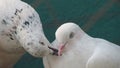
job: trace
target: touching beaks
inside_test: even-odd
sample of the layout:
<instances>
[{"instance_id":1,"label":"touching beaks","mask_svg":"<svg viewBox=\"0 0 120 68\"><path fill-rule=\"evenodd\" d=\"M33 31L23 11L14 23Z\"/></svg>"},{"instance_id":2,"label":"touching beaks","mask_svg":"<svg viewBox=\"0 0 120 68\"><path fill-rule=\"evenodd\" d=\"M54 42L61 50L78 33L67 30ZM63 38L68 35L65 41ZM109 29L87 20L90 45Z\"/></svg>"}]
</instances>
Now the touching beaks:
<instances>
[{"instance_id":1,"label":"touching beaks","mask_svg":"<svg viewBox=\"0 0 120 68\"><path fill-rule=\"evenodd\" d=\"M49 46L47 47L53 51L52 55L54 55L58 56L58 50L52 47Z\"/></svg>"}]
</instances>

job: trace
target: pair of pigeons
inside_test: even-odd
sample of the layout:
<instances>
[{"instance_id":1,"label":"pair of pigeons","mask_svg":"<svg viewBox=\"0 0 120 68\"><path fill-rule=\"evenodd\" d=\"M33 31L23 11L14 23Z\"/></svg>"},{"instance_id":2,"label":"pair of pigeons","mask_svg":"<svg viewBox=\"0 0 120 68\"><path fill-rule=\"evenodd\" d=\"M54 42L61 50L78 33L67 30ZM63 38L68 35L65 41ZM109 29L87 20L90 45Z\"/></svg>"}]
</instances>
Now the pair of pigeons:
<instances>
[{"instance_id":1,"label":"pair of pigeons","mask_svg":"<svg viewBox=\"0 0 120 68\"><path fill-rule=\"evenodd\" d=\"M39 15L38 14L31 6L24 2L20 0L0 0L0 68L12 68L14 64L18 61L25 52L27 52L33 56L36 57L43 57L43 60L45 68L120 68L120 54L119 56L120 47L117 45L102 39L96 38L91 37L84 32L77 24L73 23L66 23L60 26L57 30L55 34L56 38L54 42L51 45L50 43L45 36L43 31L42 26Z\"/></svg>"}]
</instances>

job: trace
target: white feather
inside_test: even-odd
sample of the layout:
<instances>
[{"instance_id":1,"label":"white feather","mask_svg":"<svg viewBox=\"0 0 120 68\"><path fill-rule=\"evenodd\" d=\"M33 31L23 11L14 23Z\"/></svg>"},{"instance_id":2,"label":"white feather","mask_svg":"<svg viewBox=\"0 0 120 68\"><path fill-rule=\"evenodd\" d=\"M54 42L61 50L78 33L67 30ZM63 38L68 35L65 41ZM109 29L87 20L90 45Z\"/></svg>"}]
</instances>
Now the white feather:
<instances>
[{"instance_id":1,"label":"white feather","mask_svg":"<svg viewBox=\"0 0 120 68\"><path fill-rule=\"evenodd\" d=\"M117 45L103 39L98 38L94 38L88 35L84 32L83 32L81 28L77 25L73 23L66 23L62 25L57 29L56 34L56 39L52 44L56 47L58 47L59 43L63 43L67 42L67 43L63 51L62 56L54 56L50 55L43 59L45 65L46 63L48 64L44 66L46 67L45 68L49 67L47 68L120 68L120 53L119 55L120 50L120 46ZM72 32L74 32L74 37L71 39L69 38L69 34Z\"/></svg>"},{"instance_id":2,"label":"white feather","mask_svg":"<svg viewBox=\"0 0 120 68\"><path fill-rule=\"evenodd\" d=\"M48 47L48 45L50 45L49 41L47 39L44 34L42 27L42 22L41 24L40 18L38 14L31 6L24 2L19 0L0 0L0 68L11 68L20 58L26 51L35 57L42 57L52 52Z\"/></svg>"}]
</instances>

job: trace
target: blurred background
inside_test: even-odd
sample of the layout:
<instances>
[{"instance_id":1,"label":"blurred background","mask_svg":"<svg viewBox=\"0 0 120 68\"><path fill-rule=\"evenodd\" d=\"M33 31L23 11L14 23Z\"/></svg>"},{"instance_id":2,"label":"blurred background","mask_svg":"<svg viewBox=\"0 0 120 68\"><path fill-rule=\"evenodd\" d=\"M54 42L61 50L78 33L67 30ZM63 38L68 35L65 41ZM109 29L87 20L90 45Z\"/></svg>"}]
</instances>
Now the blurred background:
<instances>
[{"instance_id":1,"label":"blurred background","mask_svg":"<svg viewBox=\"0 0 120 68\"><path fill-rule=\"evenodd\" d=\"M29 4L39 13L43 26L44 31L46 36L51 43L54 39L55 39L54 34L57 28L62 24L66 22L74 22L78 24L83 30L91 36L105 39L109 41L117 44L120 45L120 0L21 0ZM44 68L43 66L42 59L40 58L35 58L30 55L27 52L19 61L14 67L15 68Z\"/></svg>"}]
</instances>

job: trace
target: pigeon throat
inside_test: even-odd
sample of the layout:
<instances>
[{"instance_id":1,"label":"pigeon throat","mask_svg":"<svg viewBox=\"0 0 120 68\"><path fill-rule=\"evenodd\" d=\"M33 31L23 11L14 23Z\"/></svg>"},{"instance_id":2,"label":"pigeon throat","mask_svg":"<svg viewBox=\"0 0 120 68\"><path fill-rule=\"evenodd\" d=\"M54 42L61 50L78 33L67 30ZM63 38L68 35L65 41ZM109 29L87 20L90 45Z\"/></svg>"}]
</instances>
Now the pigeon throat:
<instances>
[{"instance_id":1,"label":"pigeon throat","mask_svg":"<svg viewBox=\"0 0 120 68\"><path fill-rule=\"evenodd\" d=\"M61 56L63 51L65 47L65 44L61 44L58 49L58 56Z\"/></svg>"}]
</instances>

